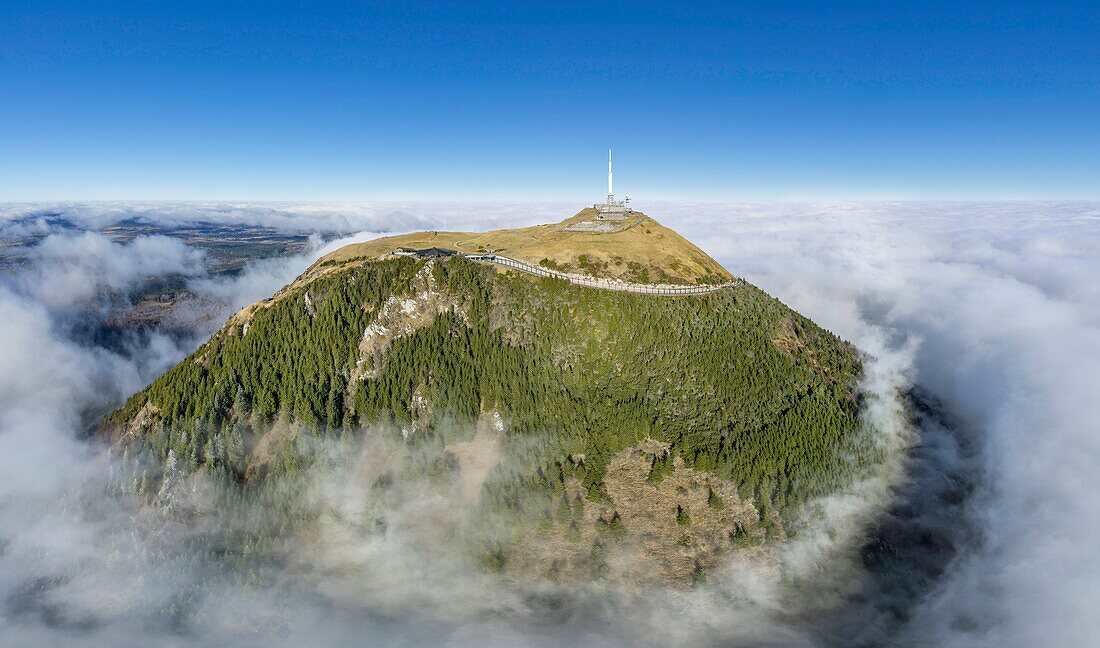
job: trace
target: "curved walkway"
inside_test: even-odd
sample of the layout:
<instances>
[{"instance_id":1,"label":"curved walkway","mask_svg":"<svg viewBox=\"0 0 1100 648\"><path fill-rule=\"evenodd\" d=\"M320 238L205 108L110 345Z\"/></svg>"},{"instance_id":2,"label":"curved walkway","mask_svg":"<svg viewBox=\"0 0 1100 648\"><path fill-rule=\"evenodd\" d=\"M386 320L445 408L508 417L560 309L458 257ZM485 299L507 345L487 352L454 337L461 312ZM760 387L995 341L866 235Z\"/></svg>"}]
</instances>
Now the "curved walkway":
<instances>
[{"instance_id":1,"label":"curved walkway","mask_svg":"<svg viewBox=\"0 0 1100 648\"><path fill-rule=\"evenodd\" d=\"M714 285L674 286L668 285L638 284L569 274L536 266L497 254L462 254L465 258L485 261L515 269L534 275L565 280L573 284L606 290L659 295L699 295L712 293L740 285L742 281L736 280L724 284Z\"/></svg>"}]
</instances>

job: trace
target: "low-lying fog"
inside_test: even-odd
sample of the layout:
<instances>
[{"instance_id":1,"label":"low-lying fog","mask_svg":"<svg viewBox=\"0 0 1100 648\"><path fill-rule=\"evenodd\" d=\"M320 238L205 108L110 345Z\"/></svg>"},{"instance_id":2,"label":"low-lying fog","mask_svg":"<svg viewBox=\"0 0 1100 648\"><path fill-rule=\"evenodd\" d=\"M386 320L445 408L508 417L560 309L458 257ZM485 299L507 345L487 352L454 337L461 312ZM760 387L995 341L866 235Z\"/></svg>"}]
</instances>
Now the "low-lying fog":
<instances>
[{"instance_id":1,"label":"low-lying fog","mask_svg":"<svg viewBox=\"0 0 1100 648\"><path fill-rule=\"evenodd\" d=\"M818 504L824 516L817 528L783 549L784 577L765 570L736 569L692 591L506 584L454 561L445 539L424 538L420 518L463 515L445 496L408 483L386 533L360 534L353 512L296 549L294 560L271 559L260 573L232 573L241 547L209 547L210 531L256 519L255 503L197 518L136 505L126 486L134 460L109 457L85 437L91 423L188 353L212 332L208 319L196 317L189 333L135 335L120 345L99 346L85 333L135 284L168 272L186 277L191 291L223 305L222 321L237 307L275 292L321 254L259 262L234 278L206 276L200 251L168 237L140 237L123 246L95 233L35 224L47 237L29 252L29 265L0 278L0 644L7 645L604 645L831 645L1092 646L1091 612L1100 605L1100 560L1093 549L1100 534L1100 411L1095 406L1100 370L1100 205L1049 203L869 203L768 205L668 203L641 207L698 244L729 268L873 355L866 382L868 421L898 458L876 476ZM407 229L476 229L558 220L571 210L519 205L374 205L0 205L0 238L13 218L50 210L90 230L135 215L175 222L202 219L320 232L361 231L354 240ZM354 482L337 473L312 476L326 506L340 507ZM901 391L921 418L916 430L907 425Z\"/></svg>"}]
</instances>

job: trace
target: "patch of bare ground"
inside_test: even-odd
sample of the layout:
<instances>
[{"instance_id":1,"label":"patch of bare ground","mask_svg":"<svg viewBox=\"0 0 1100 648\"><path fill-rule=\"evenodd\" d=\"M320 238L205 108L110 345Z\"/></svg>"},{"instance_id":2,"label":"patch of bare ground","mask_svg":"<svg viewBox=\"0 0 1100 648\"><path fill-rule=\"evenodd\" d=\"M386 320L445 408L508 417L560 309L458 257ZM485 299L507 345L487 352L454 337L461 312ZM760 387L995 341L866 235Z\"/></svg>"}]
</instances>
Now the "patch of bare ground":
<instances>
[{"instance_id":1,"label":"patch of bare ground","mask_svg":"<svg viewBox=\"0 0 1100 648\"><path fill-rule=\"evenodd\" d=\"M500 414L494 411L482 415L477 424L475 435L472 440L448 445L444 450L445 458L457 467L461 492L464 501L471 502L476 501L491 471L500 462L500 445L504 430L503 420Z\"/></svg>"},{"instance_id":2,"label":"patch of bare ground","mask_svg":"<svg viewBox=\"0 0 1100 648\"><path fill-rule=\"evenodd\" d=\"M122 430L122 435L120 440L124 443L128 443L143 438L160 420L160 410L150 402L146 402L130 421L126 422Z\"/></svg>"},{"instance_id":3,"label":"patch of bare ground","mask_svg":"<svg viewBox=\"0 0 1100 648\"><path fill-rule=\"evenodd\" d=\"M788 317L783 319L780 325L778 334L772 341L778 349L788 356L801 359L809 363L815 372L822 374L829 374L828 368L823 366L818 359L816 351L805 342L796 330L790 318Z\"/></svg>"},{"instance_id":4,"label":"patch of bare ground","mask_svg":"<svg viewBox=\"0 0 1100 648\"><path fill-rule=\"evenodd\" d=\"M789 318L784 318L780 324L777 336L772 340L776 347L788 355L794 355L800 352L805 348L805 344L797 334Z\"/></svg>"},{"instance_id":5,"label":"patch of bare ground","mask_svg":"<svg viewBox=\"0 0 1100 648\"><path fill-rule=\"evenodd\" d=\"M266 473L269 466L279 454L285 454L286 449L293 446L297 443L300 430L295 426L281 419L274 422L269 429L255 439L255 445L248 454L248 463L245 473L246 479L252 480Z\"/></svg>"},{"instance_id":6,"label":"patch of bare ground","mask_svg":"<svg viewBox=\"0 0 1100 648\"><path fill-rule=\"evenodd\" d=\"M729 563L735 552L758 563L771 563L770 551L761 546L765 536L753 503L740 499L733 482L685 467L679 457L668 458L668 445L650 438L615 455L608 466L604 482L608 502L586 500L584 487L574 479L566 485L556 515L518 543L505 560L505 570L517 574L539 573L554 580L585 579L593 576L636 583L663 583L686 587L707 579L710 573ZM662 462L668 462L668 471L656 470ZM573 457L573 461L583 463L583 457Z\"/></svg>"}]
</instances>

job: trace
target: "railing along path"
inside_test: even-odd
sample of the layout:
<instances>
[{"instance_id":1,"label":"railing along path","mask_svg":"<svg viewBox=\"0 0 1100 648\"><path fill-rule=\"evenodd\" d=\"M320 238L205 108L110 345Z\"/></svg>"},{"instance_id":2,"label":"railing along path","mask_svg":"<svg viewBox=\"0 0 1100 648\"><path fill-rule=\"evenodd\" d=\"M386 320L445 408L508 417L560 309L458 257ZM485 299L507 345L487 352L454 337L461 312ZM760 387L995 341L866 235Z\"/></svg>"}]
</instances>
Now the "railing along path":
<instances>
[{"instance_id":1,"label":"railing along path","mask_svg":"<svg viewBox=\"0 0 1100 648\"><path fill-rule=\"evenodd\" d=\"M534 275L565 280L573 284L607 290L646 294L667 295L695 295L708 294L739 285L740 279L717 285L675 286L631 283L599 278L579 276L536 266L498 254L462 254L465 258L484 261L515 269Z\"/></svg>"}]
</instances>

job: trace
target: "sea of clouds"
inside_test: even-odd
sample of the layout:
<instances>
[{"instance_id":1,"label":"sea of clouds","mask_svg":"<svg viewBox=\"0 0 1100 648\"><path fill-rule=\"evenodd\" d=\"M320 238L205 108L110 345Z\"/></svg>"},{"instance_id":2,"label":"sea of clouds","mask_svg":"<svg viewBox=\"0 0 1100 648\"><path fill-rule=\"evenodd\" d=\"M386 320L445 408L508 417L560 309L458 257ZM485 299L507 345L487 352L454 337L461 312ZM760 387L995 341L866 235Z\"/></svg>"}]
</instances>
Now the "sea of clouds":
<instances>
[{"instance_id":1,"label":"sea of clouds","mask_svg":"<svg viewBox=\"0 0 1100 648\"><path fill-rule=\"evenodd\" d=\"M130 219L148 219L165 226L184 226L202 222L225 225L263 227L285 232L312 232L324 234L336 234L356 232L402 232L435 229L483 229L506 226L510 223L556 222L573 206L566 203L525 204L521 203L471 202L449 204L416 202L342 203L266 203L192 202L178 203L154 201L142 202L102 202L14 203L0 204L0 237L26 236L50 231L45 223L37 223L36 217L54 214L62 216L85 228L102 229Z\"/></svg>"},{"instance_id":2,"label":"sea of clouds","mask_svg":"<svg viewBox=\"0 0 1100 648\"><path fill-rule=\"evenodd\" d=\"M977 487L968 507L981 532L978 543L963 550L932 593L915 608L905 636L917 644L1086 646L1095 641L1095 626L1087 611L1100 604L1100 560L1093 548L1100 531L1100 411L1095 406L1100 373L1100 205L1033 203L859 203L851 204L767 206L667 205L668 219L732 269L839 334L860 343L871 330L895 339L894 345L917 343L908 378L941 401L976 450Z\"/></svg>"},{"instance_id":3,"label":"sea of clouds","mask_svg":"<svg viewBox=\"0 0 1100 648\"><path fill-rule=\"evenodd\" d=\"M806 583L795 589L737 570L719 587L692 592L514 591L464 571L431 551L420 553L417 533L367 543L339 528L317 546L317 563L356 567L341 578L302 584L290 607L250 591L219 591L209 572L220 569L188 554L196 529L175 521L159 521L124 497L97 497L117 463L86 437L89 424L190 352L211 332L209 321L196 319L190 336L135 336L123 349L100 347L84 335L88 321L109 312L130 286L165 273L187 276L191 290L220 304L222 320L240 306L273 293L324 252L346 242L411 229L474 229L553 221L571 212L566 206L481 204L291 205L120 203L0 206L0 237L46 235L29 253L29 265L0 280L0 641L5 645L221 645L225 643L387 645L670 645L1092 645L1092 611L1100 602L1100 562L1093 548L1100 533L1100 414L1094 405L1100 376L1100 204L982 203L692 204L680 202L642 207L685 235L729 268L869 353L868 418L903 463L820 504L823 527L784 551ZM171 237L149 236L122 245L92 231L135 216L176 224L210 221L352 236L314 245L304 255L256 263L234 278L206 276L201 252ZM163 620L166 601L198 586L223 609L201 615L223 623L200 627ZM281 631L256 637L233 628L232 617L258 618L279 617ZM915 432L894 393L900 389L928 407ZM47 222L23 217L59 212L78 228L53 231ZM432 502L412 498L393 515L410 516Z\"/></svg>"}]
</instances>

